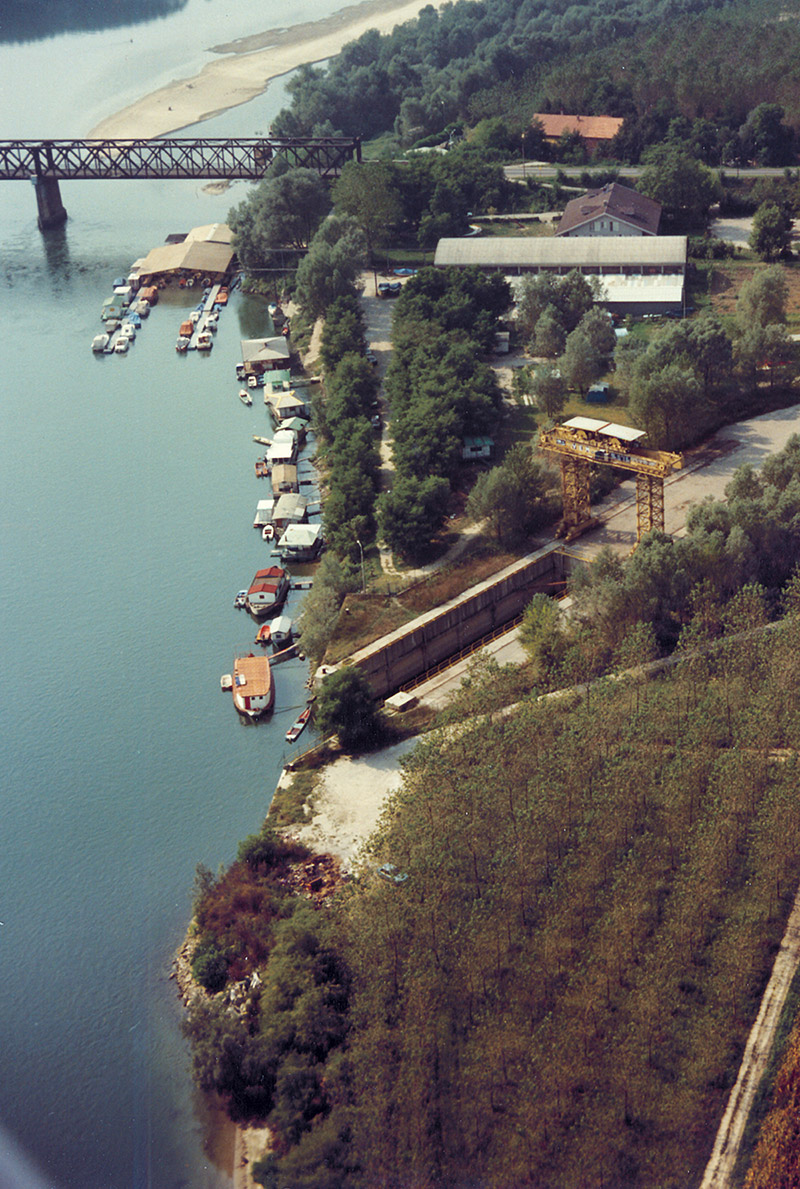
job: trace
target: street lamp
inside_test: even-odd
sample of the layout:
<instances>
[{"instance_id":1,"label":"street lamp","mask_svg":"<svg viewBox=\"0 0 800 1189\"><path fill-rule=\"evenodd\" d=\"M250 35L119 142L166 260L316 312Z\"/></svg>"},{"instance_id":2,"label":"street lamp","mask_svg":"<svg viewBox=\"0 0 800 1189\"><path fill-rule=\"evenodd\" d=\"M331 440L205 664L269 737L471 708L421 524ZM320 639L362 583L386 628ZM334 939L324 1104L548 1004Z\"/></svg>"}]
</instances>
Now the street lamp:
<instances>
[{"instance_id":1,"label":"street lamp","mask_svg":"<svg viewBox=\"0 0 800 1189\"><path fill-rule=\"evenodd\" d=\"M359 538L356 541L360 551L361 568L362 584L362 593L366 592L365 591L365 579L364 564L363 547Z\"/></svg>"},{"instance_id":2,"label":"street lamp","mask_svg":"<svg viewBox=\"0 0 800 1189\"><path fill-rule=\"evenodd\" d=\"M526 178L526 172L525 149L525 144L526 132L521 133L522 151L522 170L523 182Z\"/></svg>"}]
</instances>

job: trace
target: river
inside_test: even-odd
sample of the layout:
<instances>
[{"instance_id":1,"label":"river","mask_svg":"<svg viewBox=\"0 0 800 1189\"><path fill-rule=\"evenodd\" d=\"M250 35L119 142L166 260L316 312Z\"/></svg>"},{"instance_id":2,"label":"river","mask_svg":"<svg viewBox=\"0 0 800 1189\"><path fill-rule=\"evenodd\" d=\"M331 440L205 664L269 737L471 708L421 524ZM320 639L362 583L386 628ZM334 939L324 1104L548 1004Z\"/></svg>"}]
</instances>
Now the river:
<instances>
[{"instance_id":1,"label":"river","mask_svg":"<svg viewBox=\"0 0 800 1189\"><path fill-rule=\"evenodd\" d=\"M238 295L223 314L211 354L178 356L173 347L183 307L177 297L158 303L127 356L93 356L89 347L114 278L169 234L222 219L247 191L241 182L222 194L205 193L202 182L62 182L69 220L62 232L38 233L33 188L26 182L0 185L0 443L0 510L3 764L0 869L0 1122L52 1187L214 1189L230 1185L230 1174L208 1158L202 1105L196 1101L170 967L188 920L196 863L215 869L233 860L239 840L260 828L289 747L282 738L304 700L305 665L294 661L276 670L277 705L271 721L254 726L242 722L218 683L240 645L250 645L256 628L246 613L233 610L233 596L270 557L251 520L264 488L254 476L254 433L269 433L264 405L242 406L234 371L241 339L267 331L264 302ZM203 21L205 45L280 23L260 2L221 3L190 0L179 12L139 25L0 47L3 111L0 137L77 136L133 96L205 60L187 33ZM262 98L186 133L244 135L266 126L285 98L275 83ZM327 15L319 2L292 10L293 21ZM129 46L136 44L137 75L133 80ZM288 613L295 614L303 595L292 593ZM0 1135L0 1169L8 1147Z\"/></svg>"}]
</instances>

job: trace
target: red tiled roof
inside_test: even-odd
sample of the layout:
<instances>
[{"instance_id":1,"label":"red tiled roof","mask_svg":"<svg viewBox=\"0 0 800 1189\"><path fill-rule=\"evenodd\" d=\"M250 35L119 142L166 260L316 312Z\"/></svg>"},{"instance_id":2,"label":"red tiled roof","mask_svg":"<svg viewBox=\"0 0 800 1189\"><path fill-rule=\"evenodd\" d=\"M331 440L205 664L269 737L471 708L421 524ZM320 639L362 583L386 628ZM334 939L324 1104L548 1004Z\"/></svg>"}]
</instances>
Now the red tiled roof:
<instances>
[{"instance_id":1,"label":"red tiled roof","mask_svg":"<svg viewBox=\"0 0 800 1189\"><path fill-rule=\"evenodd\" d=\"M624 119L608 116L595 116L534 113L533 120L542 124L545 137L558 139L564 133L579 133L583 138L595 140L612 140L622 126Z\"/></svg>"},{"instance_id":2,"label":"red tiled roof","mask_svg":"<svg viewBox=\"0 0 800 1189\"><path fill-rule=\"evenodd\" d=\"M269 593L276 593L285 577L285 572L281 567L274 566L266 569L257 571L247 594L262 592Z\"/></svg>"},{"instance_id":3,"label":"red tiled roof","mask_svg":"<svg viewBox=\"0 0 800 1189\"><path fill-rule=\"evenodd\" d=\"M568 202L555 234L563 235L601 216L609 216L622 221L650 235L657 235L662 205L630 188L617 183L611 183L598 190L591 191Z\"/></svg>"}]
</instances>

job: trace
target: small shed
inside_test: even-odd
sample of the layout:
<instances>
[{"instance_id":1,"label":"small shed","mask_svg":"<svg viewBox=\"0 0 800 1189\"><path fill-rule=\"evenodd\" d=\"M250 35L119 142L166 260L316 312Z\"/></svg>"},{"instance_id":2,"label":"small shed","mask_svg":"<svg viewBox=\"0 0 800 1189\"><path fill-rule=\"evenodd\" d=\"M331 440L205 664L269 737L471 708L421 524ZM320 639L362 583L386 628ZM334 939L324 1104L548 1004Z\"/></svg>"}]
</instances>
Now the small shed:
<instances>
[{"instance_id":1,"label":"small shed","mask_svg":"<svg viewBox=\"0 0 800 1189\"><path fill-rule=\"evenodd\" d=\"M296 443L294 440L288 441L273 441L272 445L267 449L266 458L268 463L273 469L276 465L285 464L294 464L296 459L297 451Z\"/></svg>"},{"instance_id":2,"label":"small shed","mask_svg":"<svg viewBox=\"0 0 800 1189\"><path fill-rule=\"evenodd\" d=\"M307 431L307 422L302 418L298 416L285 421L281 422L281 430L286 429L294 433L299 444L301 444L305 439Z\"/></svg>"},{"instance_id":3,"label":"small shed","mask_svg":"<svg viewBox=\"0 0 800 1189\"><path fill-rule=\"evenodd\" d=\"M291 524L298 524L304 522L307 518L307 499L296 492L287 492L279 496L274 506L271 521L277 529L282 529Z\"/></svg>"},{"instance_id":4,"label":"small shed","mask_svg":"<svg viewBox=\"0 0 800 1189\"><path fill-rule=\"evenodd\" d=\"M463 439L462 454L462 460L467 461L482 460L491 459L493 448L493 438L486 436L468 436Z\"/></svg>"},{"instance_id":5,"label":"small shed","mask_svg":"<svg viewBox=\"0 0 800 1189\"><path fill-rule=\"evenodd\" d=\"M276 417L281 422L299 417L308 418L308 410L305 401L293 390L280 393L276 401L271 402Z\"/></svg>"},{"instance_id":6,"label":"small shed","mask_svg":"<svg viewBox=\"0 0 800 1189\"><path fill-rule=\"evenodd\" d=\"M298 484L297 469L296 465L285 463L278 463L273 467L271 476L273 492L279 493L290 492L298 492L299 489Z\"/></svg>"},{"instance_id":7,"label":"small shed","mask_svg":"<svg viewBox=\"0 0 800 1189\"><path fill-rule=\"evenodd\" d=\"M253 339L241 341L242 358L245 371L256 375L287 368L290 358L290 350L289 345L283 335L272 338Z\"/></svg>"},{"instance_id":8,"label":"small shed","mask_svg":"<svg viewBox=\"0 0 800 1189\"><path fill-rule=\"evenodd\" d=\"M278 548L282 559L285 563L294 562L311 561L316 559L324 544L321 524L289 524L278 542Z\"/></svg>"},{"instance_id":9,"label":"small shed","mask_svg":"<svg viewBox=\"0 0 800 1189\"><path fill-rule=\"evenodd\" d=\"M272 497L258 501L253 524L253 528L262 528L272 522L272 516L275 505L275 500L273 496Z\"/></svg>"}]
</instances>

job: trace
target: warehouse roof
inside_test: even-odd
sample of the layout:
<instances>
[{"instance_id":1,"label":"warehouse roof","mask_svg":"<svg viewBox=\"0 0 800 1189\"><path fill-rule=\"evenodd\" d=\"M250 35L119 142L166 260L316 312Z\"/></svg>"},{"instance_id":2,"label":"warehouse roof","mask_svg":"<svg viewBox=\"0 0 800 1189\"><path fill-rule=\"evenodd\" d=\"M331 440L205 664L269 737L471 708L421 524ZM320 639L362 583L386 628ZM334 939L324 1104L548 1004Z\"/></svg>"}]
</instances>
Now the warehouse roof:
<instances>
[{"instance_id":1,"label":"warehouse roof","mask_svg":"<svg viewBox=\"0 0 800 1189\"><path fill-rule=\"evenodd\" d=\"M473 265L510 271L541 268L660 267L683 271L687 255L687 236L656 236L634 237L597 236L593 237L539 237L445 238L438 241L434 262L437 267Z\"/></svg>"}]
</instances>

